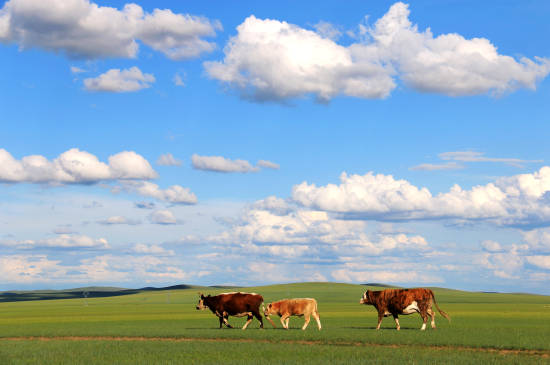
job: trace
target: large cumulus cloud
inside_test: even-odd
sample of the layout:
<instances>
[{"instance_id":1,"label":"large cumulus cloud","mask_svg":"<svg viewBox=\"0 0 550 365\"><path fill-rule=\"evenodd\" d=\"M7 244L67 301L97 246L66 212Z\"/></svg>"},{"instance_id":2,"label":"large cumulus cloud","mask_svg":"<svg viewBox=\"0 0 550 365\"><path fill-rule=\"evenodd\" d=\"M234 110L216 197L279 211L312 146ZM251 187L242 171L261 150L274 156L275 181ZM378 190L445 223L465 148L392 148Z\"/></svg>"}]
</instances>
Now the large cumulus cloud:
<instances>
[{"instance_id":1,"label":"large cumulus cloud","mask_svg":"<svg viewBox=\"0 0 550 365\"><path fill-rule=\"evenodd\" d=\"M545 58L518 58L499 54L495 45L485 38L467 39L456 33L434 36L429 28L422 32L409 19L409 9L407 4L398 1L371 27L363 27L362 40L348 46L338 43L319 30L310 30L282 21L271 19L260 19L250 15L237 29L237 34L229 40L224 50L225 58L221 61L205 63L206 70L211 77L240 91L243 97L259 101L281 101L310 94L322 101L327 101L338 95L345 95L363 98L385 98L396 88L398 78L408 86L418 91L438 93L453 96L506 93L521 88L535 89L537 81L547 76L550 71L550 60Z\"/></svg>"}]
</instances>

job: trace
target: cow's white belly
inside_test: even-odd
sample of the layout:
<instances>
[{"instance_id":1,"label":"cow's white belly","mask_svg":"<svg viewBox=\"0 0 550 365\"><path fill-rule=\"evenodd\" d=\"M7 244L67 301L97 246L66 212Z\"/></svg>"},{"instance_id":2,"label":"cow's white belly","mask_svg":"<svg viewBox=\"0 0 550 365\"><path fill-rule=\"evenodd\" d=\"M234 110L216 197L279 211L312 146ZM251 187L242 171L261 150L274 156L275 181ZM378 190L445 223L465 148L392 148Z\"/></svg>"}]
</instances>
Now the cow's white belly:
<instances>
[{"instance_id":1,"label":"cow's white belly","mask_svg":"<svg viewBox=\"0 0 550 365\"><path fill-rule=\"evenodd\" d=\"M232 316L238 317L251 316L252 316L252 312L244 312L242 313L238 313Z\"/></svg>"},{"instance_id":2,"label":"cow's white belly","mask_svg":"<svg viewBox=\"0 0 550 365\"><path fill-rule=\"evenodd\" d=\"M416 301L413 301L411 304L404 309L403 310L403 314L410 314L414 313L419 312L419 309Z\"/></svg>"}]
</instances>

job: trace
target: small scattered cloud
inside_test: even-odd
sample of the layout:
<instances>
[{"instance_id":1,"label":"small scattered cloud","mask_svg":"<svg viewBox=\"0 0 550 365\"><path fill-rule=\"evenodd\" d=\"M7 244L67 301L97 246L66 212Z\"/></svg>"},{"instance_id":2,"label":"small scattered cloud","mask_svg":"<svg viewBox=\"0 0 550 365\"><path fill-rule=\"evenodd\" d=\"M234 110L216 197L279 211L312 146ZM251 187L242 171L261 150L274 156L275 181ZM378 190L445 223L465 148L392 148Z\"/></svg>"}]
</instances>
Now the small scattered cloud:
<instances>
[{"instance_id":1,"label":"small scattered cloud","mask_svg":"<svg viewBox=\"0 0 550 365\"><path fill-rule=\"evenodd\" d=\"M136 208L143 209L153 209L157 206L156 205L154 202L148 202L143 201L139 202L135 202L134 204Z\"/></svg>"},{"instance_id":2,"label":"small scattered cloud","mask_svg":"<svg viewBox=\"0 0 550 365\"><path fill-rule=\"evenodd\" d=\"M135 66L125 70L116 69L112 69L94 78L88 78L84 79L85 90L99 92L113 92L118 93L129 92L133 92L148 88L155 82L155 77L151 74L143 73L139 68Z\"/></svg>"},{"instance_id":3,"label":"small scattered cloud","mask_svg":"<svg viewBox=\"0 0 550 365\"><path fill-rule=\"evenodd\" d=\"M260 169L251 165L248 161L239 159L233 160L220 156L201 156L193 153L192 158L192 165L195 169L207 171L228 173L237 172L241 173L256 172Z\"/></svg>"},{"instance_id":4,"label":"small scattered cloud","mask_svg":"<svg viewBox=\"0 0 550 365\"><path fill-rule=\"evenodd\" d=\"M196 204L198 200L195 194L188 188L177 185L173 185L166 189L162 189L156 184L146 181L124 181L122 187L127 190L146 197L151 197L166 202L174 204Z\"/></svg>"},{"instance_id":5,"label":"small scattered cloud","mask_svg":"<svg viewBox=\"0 0 550 365\"><path fill-rule=\"evenodd\" d=\"M88 71L86 70L75 66L71 66L70 69L71 73L76 74L84 73Z\"/></svg>"},{"instance_id":6,"label":"small scattered cloud","mask_svg":"<svg viewBox=\"0 0 550 365\"><path fill-rule=\"evenodd\" d=\"M238 159L234 160L220 156L201 156L193 153L192 158L192 165L194 169L206 171L228 173L234 173L236 172L241 173L258 172L262 168L273 169L277 170L281 167L273 162L265 160L259 160L256 166L253 166L249 161Z\"/></svg>"},{"instance_id":7,"label":"small scattered cloud","mask_svg":"<svg viewBox=\"0 0 550 365\"><path fill-rule=\"evenodd\" d=\"M173 78L172 80L174 84L175 85L180 87L184 87L185 85L185 83L182 77L179 73L176 73Z\"/></svg>"},{"instance_id":8,"label":"small scattered cloud","mask_svg":"<svg viewBox=\"0 0 550 365\"><path fill-rule=\"evenodd\" d=\"M418 165L410 168L410 170L425 171L447 170L453 170L462 169L465 167L464 166L455 162L448 162L450 163L437 164L433 164L427 163Z\"/></svg>"},{"instance_id":9,"label":"small scattered cloud","mask_svg":"<svg viewBox=\"0 0 550 365\"><path fill-rule=\"evenodd\" d=\"M165 153L167 154L163 154L156 160L157 165L166 166L180 166L182 165L182 161L178 159L177 159L170 153Z\"/></svg>"},{"instance_id":10,"label":"small scattered cloud","mask_svg":"<svg viewBox=\"0 0 550 365\"><path fill-rule=\"evenodd\" d=\"M494 253L495 252L502 252L503 250L502 246L497 242L495 241L490 240L486 240L480 243L482 247L485 251Z\"/></svg>"},{"instance_id":11,"label":"small scattered cloud","mask_svg":"<svg viewBox=\"0 0 550 365\"><path fill-rule=\"evenodd\" d=\"M445 152L438 155L442 160L447 160L465 162L484 162L503 163L511 166L518 167L524 167L525 164L532 163L542 163L544 160L526 160L515 158L501 158L485 157L484 153L472 151L457 151L455 152Z\"/></svg>"},{"instance_id":12,"label":"small scattered cloud","mask_svg":"<svg viewBox=\"0 0 550 365\"><path fill-rule=\"evenodd\" d=\"M129 219L123 216L111 216L109 218L97 221L98 224L105 225L138 225L142 223L138 220Z\"/></svg>"},{"instance_id":13,"label":"small scattered cloud","mask_svg":"<svg viewBox=\"0 0 550 365\"><path fill-rule=\"evenodd\" d=\"M161 246L160 245L150 244L152 245L142 244L140 243L133 246L132 250L134 253L150 255L161 256L175 256L175 254L173 250L167 250Z\"/></svg>"},{"instance_id":14,"label":"small scattered cloud","mask_svg":"<svg viewBox=\"0 0 550 365\"><path fill-rule=\"evenodd\" d=\"M86 235L72 234L59 234L54 237L36 240L21 240L17 241L13 240L3 242L3 245L8 246L12 246L21 249L50 248L69 249L97 249L102 250L111 248L108 242L105 238L93 238Z\"/></svg>"},{"instance_id":15,"label":"small scattered cloud","mask_svg":"<svg viewBox=\"0 0 550 365\"><path fill-rule=\"evenodd\" d=\"M264 160L259 160L257 164L258 167L266 168L270 169L274 169L276 170L280 169L280 165L270 161Z\"/></svg>"},{"instance_id":16,"label":"small scattered cloud","mask_svg":"<svg viewBox=\"0 0 550 365\"><path fill-rule=\"evenodd\" d=\"M337 27L331 23L324 21L320 21L314 25L314 27L317 33L324 38L327 38L336 41L342 36L342 31Z\"/></svg>"},{"instance_id":17,"label":"small scattered cloud","mask_svg":"<svg viewBox=\"0 0 550 365\"><path fill-rule=\"evenodd\" d=\"M179 224L178 220L176 218L172 212L168 210L156 210L149 215L149 219L151 223L163 225L170 225Z\"/></svg>"}]
</instances>

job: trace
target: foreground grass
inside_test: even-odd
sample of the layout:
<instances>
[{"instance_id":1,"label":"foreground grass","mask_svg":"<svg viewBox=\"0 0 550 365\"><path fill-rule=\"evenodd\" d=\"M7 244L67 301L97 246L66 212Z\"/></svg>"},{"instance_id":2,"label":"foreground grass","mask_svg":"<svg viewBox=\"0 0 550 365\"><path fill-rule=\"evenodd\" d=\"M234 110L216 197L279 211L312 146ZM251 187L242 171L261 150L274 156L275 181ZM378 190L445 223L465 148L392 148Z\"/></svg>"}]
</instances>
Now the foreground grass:
<instances>
[{"instance_id":1,"label":"foreground grass","mask_svg":"<svg viewBox=\"0 0 550 365\"><path fill-rule=\"evenodd\" d=\"M261 293L267 302L287 297L314 297L318 299L323 331L318 331L313 320L307 331L299 330L304 321L300 318L291 318L291 331L282 330L277 317L273 318L280 328L274 329L265 320L266 330L259 330L256 319L246 331L218 329L218 320L211 312L196 312L197 289L147 293L111 298L88 298L87 303L79 299L8 303L0 303L0 364L50 363L115 363L119 364L156 363L299 363L393 362L520 363L536 363L549 362L550 346L550 298L545 296L471 293L440 289L435 291L439 306L452 316L452 324L437 316L438 331L418 331L422 321L418 315L401 316L402 331L395 331L393 320L386 317L381 331L375 331L376 315L373 307L361 306L358 302L366 286L328 283L306 283L243 289ZM145 337L152 341L131 341L98 340L97 337ZM242 326L244 319L230 318L232 325ZM204 292L214 294L225 291L205 287ZM49 341L23 338L40 336L53 339ZM67 353L78 354L75 358L63 359ZM76 336L90 338L77 340L67 338Z\"/></svg>"}]
</instances>

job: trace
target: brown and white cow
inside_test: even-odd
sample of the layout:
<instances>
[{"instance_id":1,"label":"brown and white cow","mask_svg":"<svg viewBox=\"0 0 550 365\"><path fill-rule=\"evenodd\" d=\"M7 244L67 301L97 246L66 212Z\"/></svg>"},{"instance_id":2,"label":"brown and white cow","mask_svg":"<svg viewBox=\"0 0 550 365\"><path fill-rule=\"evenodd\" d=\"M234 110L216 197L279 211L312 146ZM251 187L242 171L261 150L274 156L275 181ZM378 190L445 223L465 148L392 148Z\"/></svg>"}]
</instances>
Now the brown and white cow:
<instances>
[{"instance_id":1,"label":"brown and white cow","mask_svg":"<svg viewBox=\"0 0 550 365\"><path fill-rule=\"evenodd\" d=\"M199 293L200 299L196 308L198 310L202 310L209 308L219 319L220 329L224 323L229 328L233 328L228 322L228 316L242 317L247 315L247 321L242 329L245 330L255 316L260 322L260 328L263 328L263 321L260 312L260 306L263 302L263 298L260 294L253 293L233 292L231 293L224 293L214 296L209 295L205 296L201 293Z\"/></svg>"},{"instance_id":2,"label":"brown and white cow","mask_svg":"<svg viewBox=\"0 0 550 365\"><path fill-rule=\"evenodd\" d=\"M431 318L431 327L435 330L435 313L432 309L432 301L442 316L450 322L450 318L447 313L441 310L437 304L432 289L416 288L414 289L388 289L380 291L373 291L367 290L360 301L360 304L371 304L378 310L378 324L376 329L379 330L383 317L392 315L395 321L397 330L400 330L398 315L402 314L406 315L414 313L419 313L424 321L420 330L425 330L429 314Z\"/></svg>"},{"instance_id":3,"label":"brown and white cow","mask_svg":"<svg viewBox=\"0 0 550 365\"><path fill-rule=\"evenodd\" d=\"M269 315L274 314L278 315L284 328L288 330L289 320L290 316L304 316L305 322L302 328L302 331L306 329L310 321L310 316L313 316L317 322L319 330L321 330L321 324L319 314L317 308L317 301L312 298L298 298L294 299L286 299L271 303L265 308L264 313L265 317L275 326L273 322L270 320Z\"/></svg>"}]
</instances>

